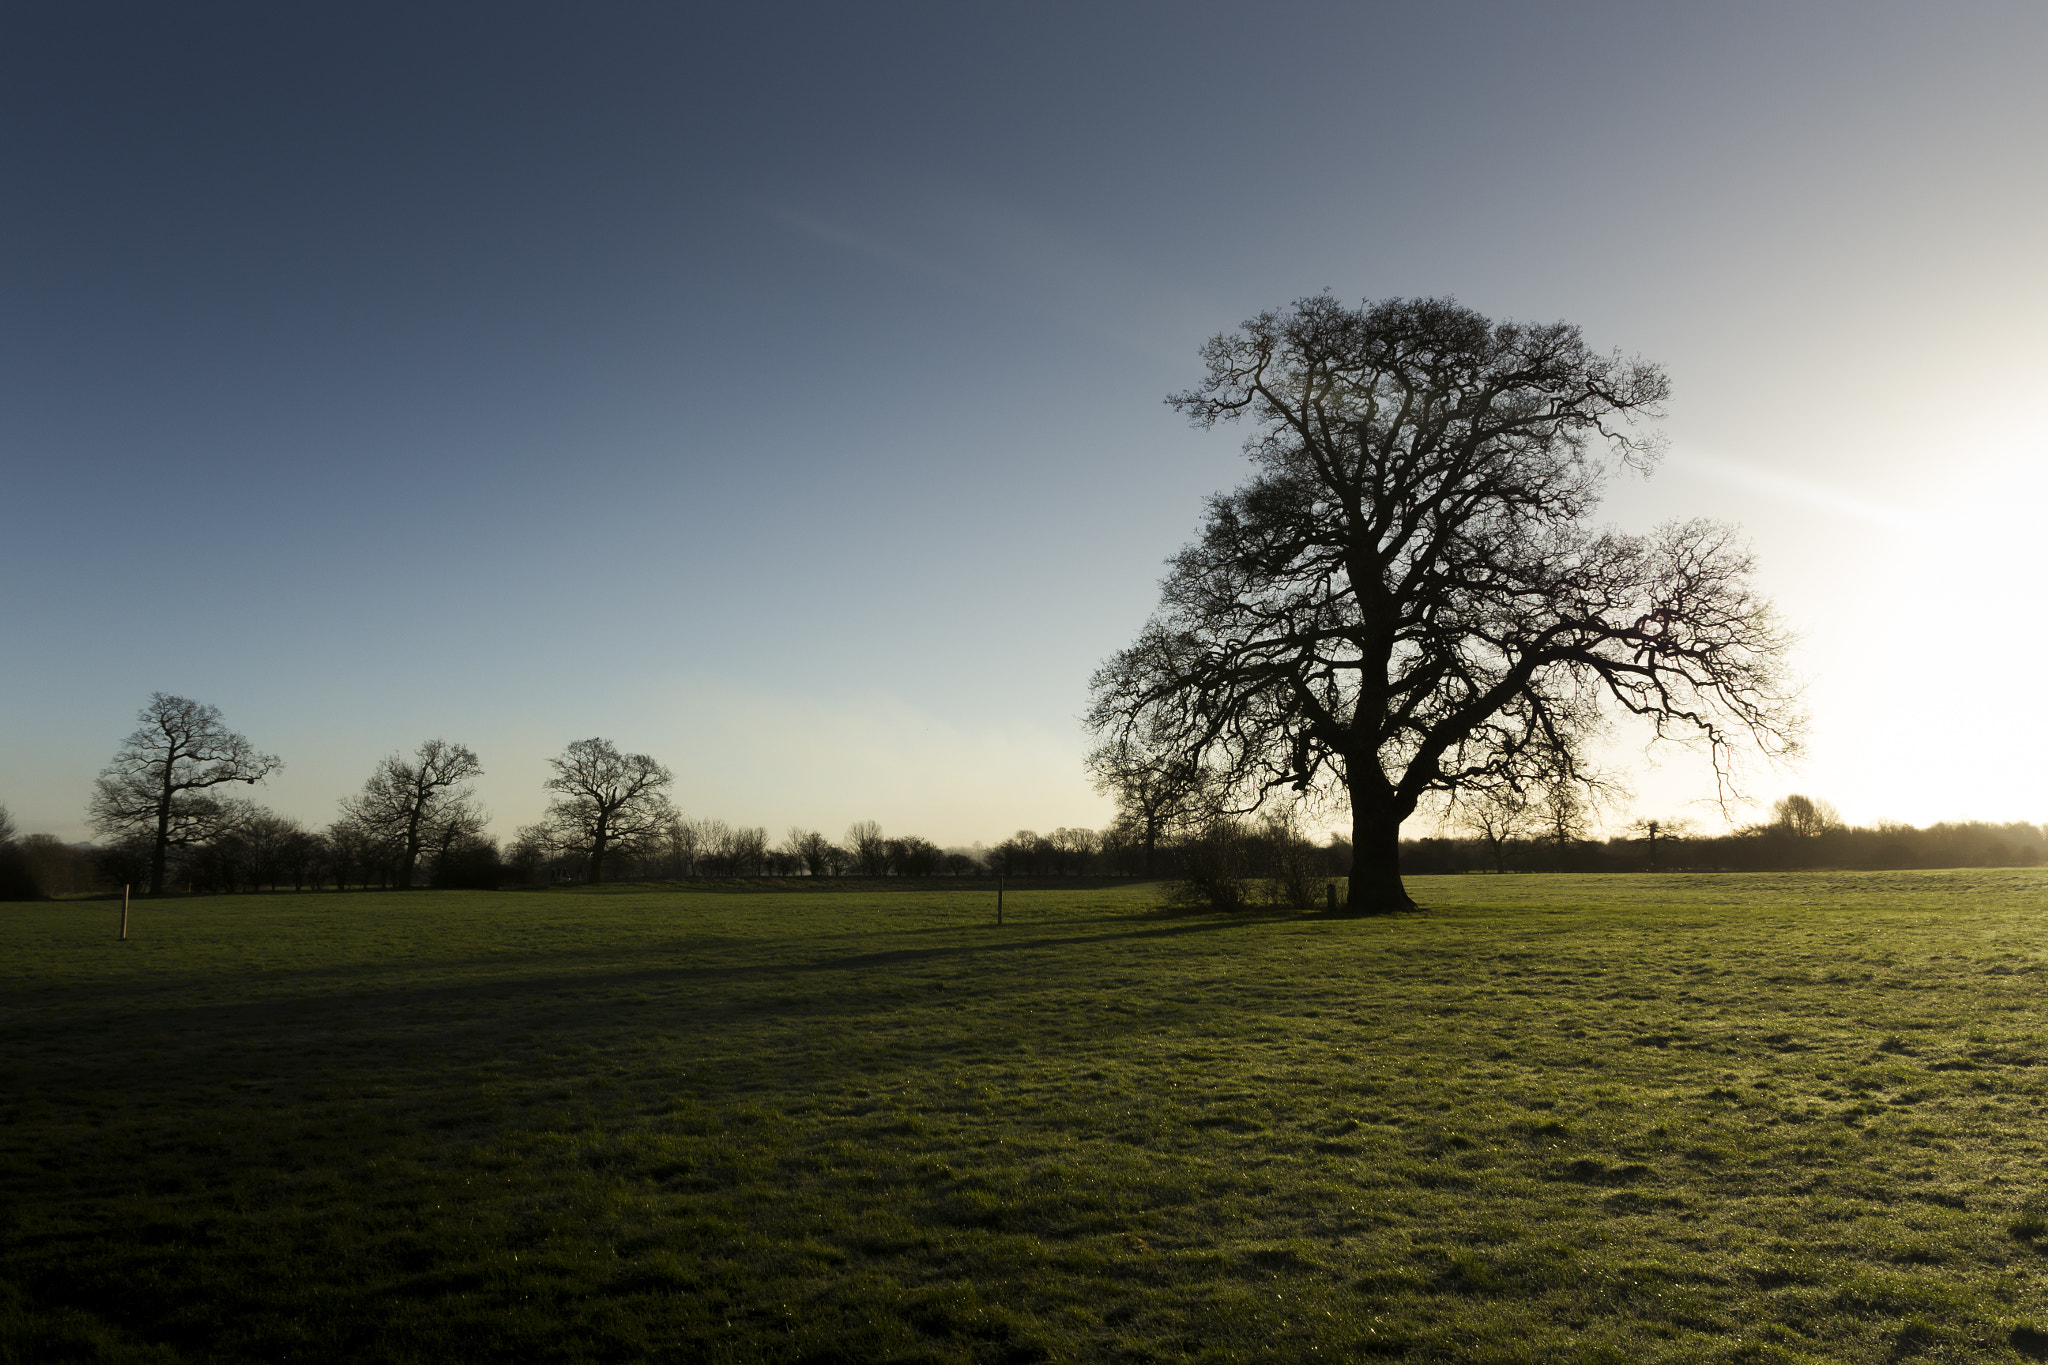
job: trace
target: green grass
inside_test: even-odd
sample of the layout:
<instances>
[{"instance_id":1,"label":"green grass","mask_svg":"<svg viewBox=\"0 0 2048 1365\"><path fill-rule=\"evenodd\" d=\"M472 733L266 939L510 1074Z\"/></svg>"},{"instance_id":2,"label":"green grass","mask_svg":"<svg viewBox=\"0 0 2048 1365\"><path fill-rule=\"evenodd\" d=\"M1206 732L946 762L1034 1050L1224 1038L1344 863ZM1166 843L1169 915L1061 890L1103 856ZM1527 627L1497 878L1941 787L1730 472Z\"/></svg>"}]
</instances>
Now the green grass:
<instances>
[{"instance_id":1,"label":"green grass","mask_svg":"<svg viewBox=\"0 0 2048 1365\"><path fill-rule=\"evenodd\" d=\"M1428 915L1379 920L1164 918L1149 887L1013 892L1000 930L986 891L746 892L649 890L248 896L137 904L132 942L113 941L119 907L98 902L0 908L0 1361L818 1360L2005 1361L2048 1358L2047 873L2005 872L1417 879Z\"/></svg>"}]
</instances>

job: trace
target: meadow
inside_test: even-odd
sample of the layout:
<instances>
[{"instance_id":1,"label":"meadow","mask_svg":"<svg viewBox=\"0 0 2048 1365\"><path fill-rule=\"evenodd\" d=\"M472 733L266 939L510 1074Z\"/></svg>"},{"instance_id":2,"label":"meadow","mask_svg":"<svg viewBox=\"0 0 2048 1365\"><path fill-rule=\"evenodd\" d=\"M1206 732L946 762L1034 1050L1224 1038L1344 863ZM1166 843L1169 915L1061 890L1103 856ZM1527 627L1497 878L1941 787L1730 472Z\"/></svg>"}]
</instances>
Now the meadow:
<instances>
[{"instance_id":1,"label":"meadow","mask_svg":"<svg viewBox=\"0 0 2048 1365\"><path fill-rule=\"evenodd\" d=\"M1385 919L1164 914L1146 884L1011 890L1001 928L984 886L803 889L612 887L546 891L248 895L137 903L131 942L115 942L119 905L97 900L0 907L0 1361L454 1361L2006 1361L2048 1358L2048 1038L2043 1031L2048 872L1415 878L1424 914Z\"/></svg>"}]
</instances>

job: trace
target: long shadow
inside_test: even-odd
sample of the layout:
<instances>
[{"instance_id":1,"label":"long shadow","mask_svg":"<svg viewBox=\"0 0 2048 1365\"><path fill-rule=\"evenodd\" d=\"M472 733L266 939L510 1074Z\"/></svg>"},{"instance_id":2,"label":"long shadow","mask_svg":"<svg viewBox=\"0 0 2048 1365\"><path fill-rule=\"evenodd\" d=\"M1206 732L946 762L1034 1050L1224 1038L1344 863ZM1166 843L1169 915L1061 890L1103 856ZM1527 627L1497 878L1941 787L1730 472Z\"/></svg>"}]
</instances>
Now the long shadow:
<instances>
[{"instance_id":1,"label":"long shadow","mask_svg":"<svg viewBox=\"0 0 2048 1365\"><path fill-rule=\"evenodd\" d=\"M602 948L512 948L460 957L425 954L351 960L306 966L279 965L216 970L152 971L116 980L30 986L9 1004L33 997L38 1006L108 995L129 996L235 983L347 981L397 970L436 973L518 970L522 963L537 961L565 964L581 961L608 962L658 951L747 950L767 951L776 939L706 930L701 932L680 924L651 924L641 937L618 937ZM861 938L971 932L982 926L970 923L905 928L882 926L851 927L805 938L810 943L837 937Z\"/></svg>"},{"instance_id":2,"label":"long shadow","mask_svg":"<svg viewBox=\"0 0 2048 1365\"><path fill-rule=\"evenodd\" d=\"M42 1002L64 997L71 1010L39 1027L30 1010L20 1011L8 1031L22 1041L81 1028L78 1011L100 1003L102 1018L117 1017L130 1027L177 1031L172 1022L207 1017L224 1021L239 1015L271 1019L327 1011L373 1014L391 1009L433 1009L435 1002L502 1000L523 996L572 993L580 996L659 984L732 984L754 979L876 971L913 965L1143 939L1160 940L1247 928L1262 921L1209 919L1160 924L1108 933L1087 933L895 949L795 961L665 964L625 970L532 974L520 972L521 962L561 963L563 954L505 955L430 964L434 971L489 971L484 979L306 994L282 991L251 999L215 1002L137 1004L133 981L52 991ZM362 976L371 980L387 969L373 965L263 974L266 982ZM620 952L577 954L581 958L616 963ZM664 950L656 944L633 949L634 956ZM166 984L151 991L152 996L174 992L177 987Z\"/></svg>"}]
</instances>

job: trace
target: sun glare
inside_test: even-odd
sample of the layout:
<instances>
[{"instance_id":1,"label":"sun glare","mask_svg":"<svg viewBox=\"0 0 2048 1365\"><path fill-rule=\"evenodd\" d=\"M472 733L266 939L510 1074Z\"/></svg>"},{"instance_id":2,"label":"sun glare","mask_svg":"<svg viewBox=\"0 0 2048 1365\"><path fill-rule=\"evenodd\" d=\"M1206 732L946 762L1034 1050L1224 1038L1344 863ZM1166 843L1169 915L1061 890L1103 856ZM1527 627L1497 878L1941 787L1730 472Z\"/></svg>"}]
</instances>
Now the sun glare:
<instances>
[{"instance_id":1,"label":"sun glare","mask_svg":"<svg viewBox=\"0 0 2048 1365\"><path fill-rule=\"evenodd\" d=\"M1852 803L1882 802L1884 814L1916 822L1976 816L1991 818L2042 809L2043 768L2048 768L2048 738L2024 719L2032 713L2028 693L2048 666L2048 639L2039 628L2037 595L2041 569L2041 509L2048 504L2048 472L2039 453L2001 459L1957 478L1945 496L1930 497L1923 531L1900 540L1897 553L1877 569L1868 622L1871 675L1831 689L1831 758L1864 794Z\"/></svg>"}]
</instances>

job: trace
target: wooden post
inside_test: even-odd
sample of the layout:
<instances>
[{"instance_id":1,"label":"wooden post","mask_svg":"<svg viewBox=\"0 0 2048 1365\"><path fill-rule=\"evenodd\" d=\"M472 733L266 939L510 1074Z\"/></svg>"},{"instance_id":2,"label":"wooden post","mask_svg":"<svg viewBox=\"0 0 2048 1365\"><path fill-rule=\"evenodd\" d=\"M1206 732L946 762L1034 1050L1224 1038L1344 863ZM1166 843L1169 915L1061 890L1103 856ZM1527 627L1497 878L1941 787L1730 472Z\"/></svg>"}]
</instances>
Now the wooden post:
<instances>
[{"instance_id":1,"label":"wooden post","mask_svg":"<svg viewBox=\"0 0 2048 1365\"><path fill-rule=\"evenodd\" d=\"M124 883L123 894L123 905L120 934L120 941L126 941L128 937L129 905L131 885Z\"/></svg>"},{"instance_id":2,"label":"wooden post","mask_svg":"<svg viewBox=\"0 0 2048 1365\"><path fill-rule=\"evenodd\" d=\"M999 873L997 907L997 923L999 927L1003 924L1004 916L1004 895L1005 879L1003 875Z\"/></svg>"}]
</instances>

